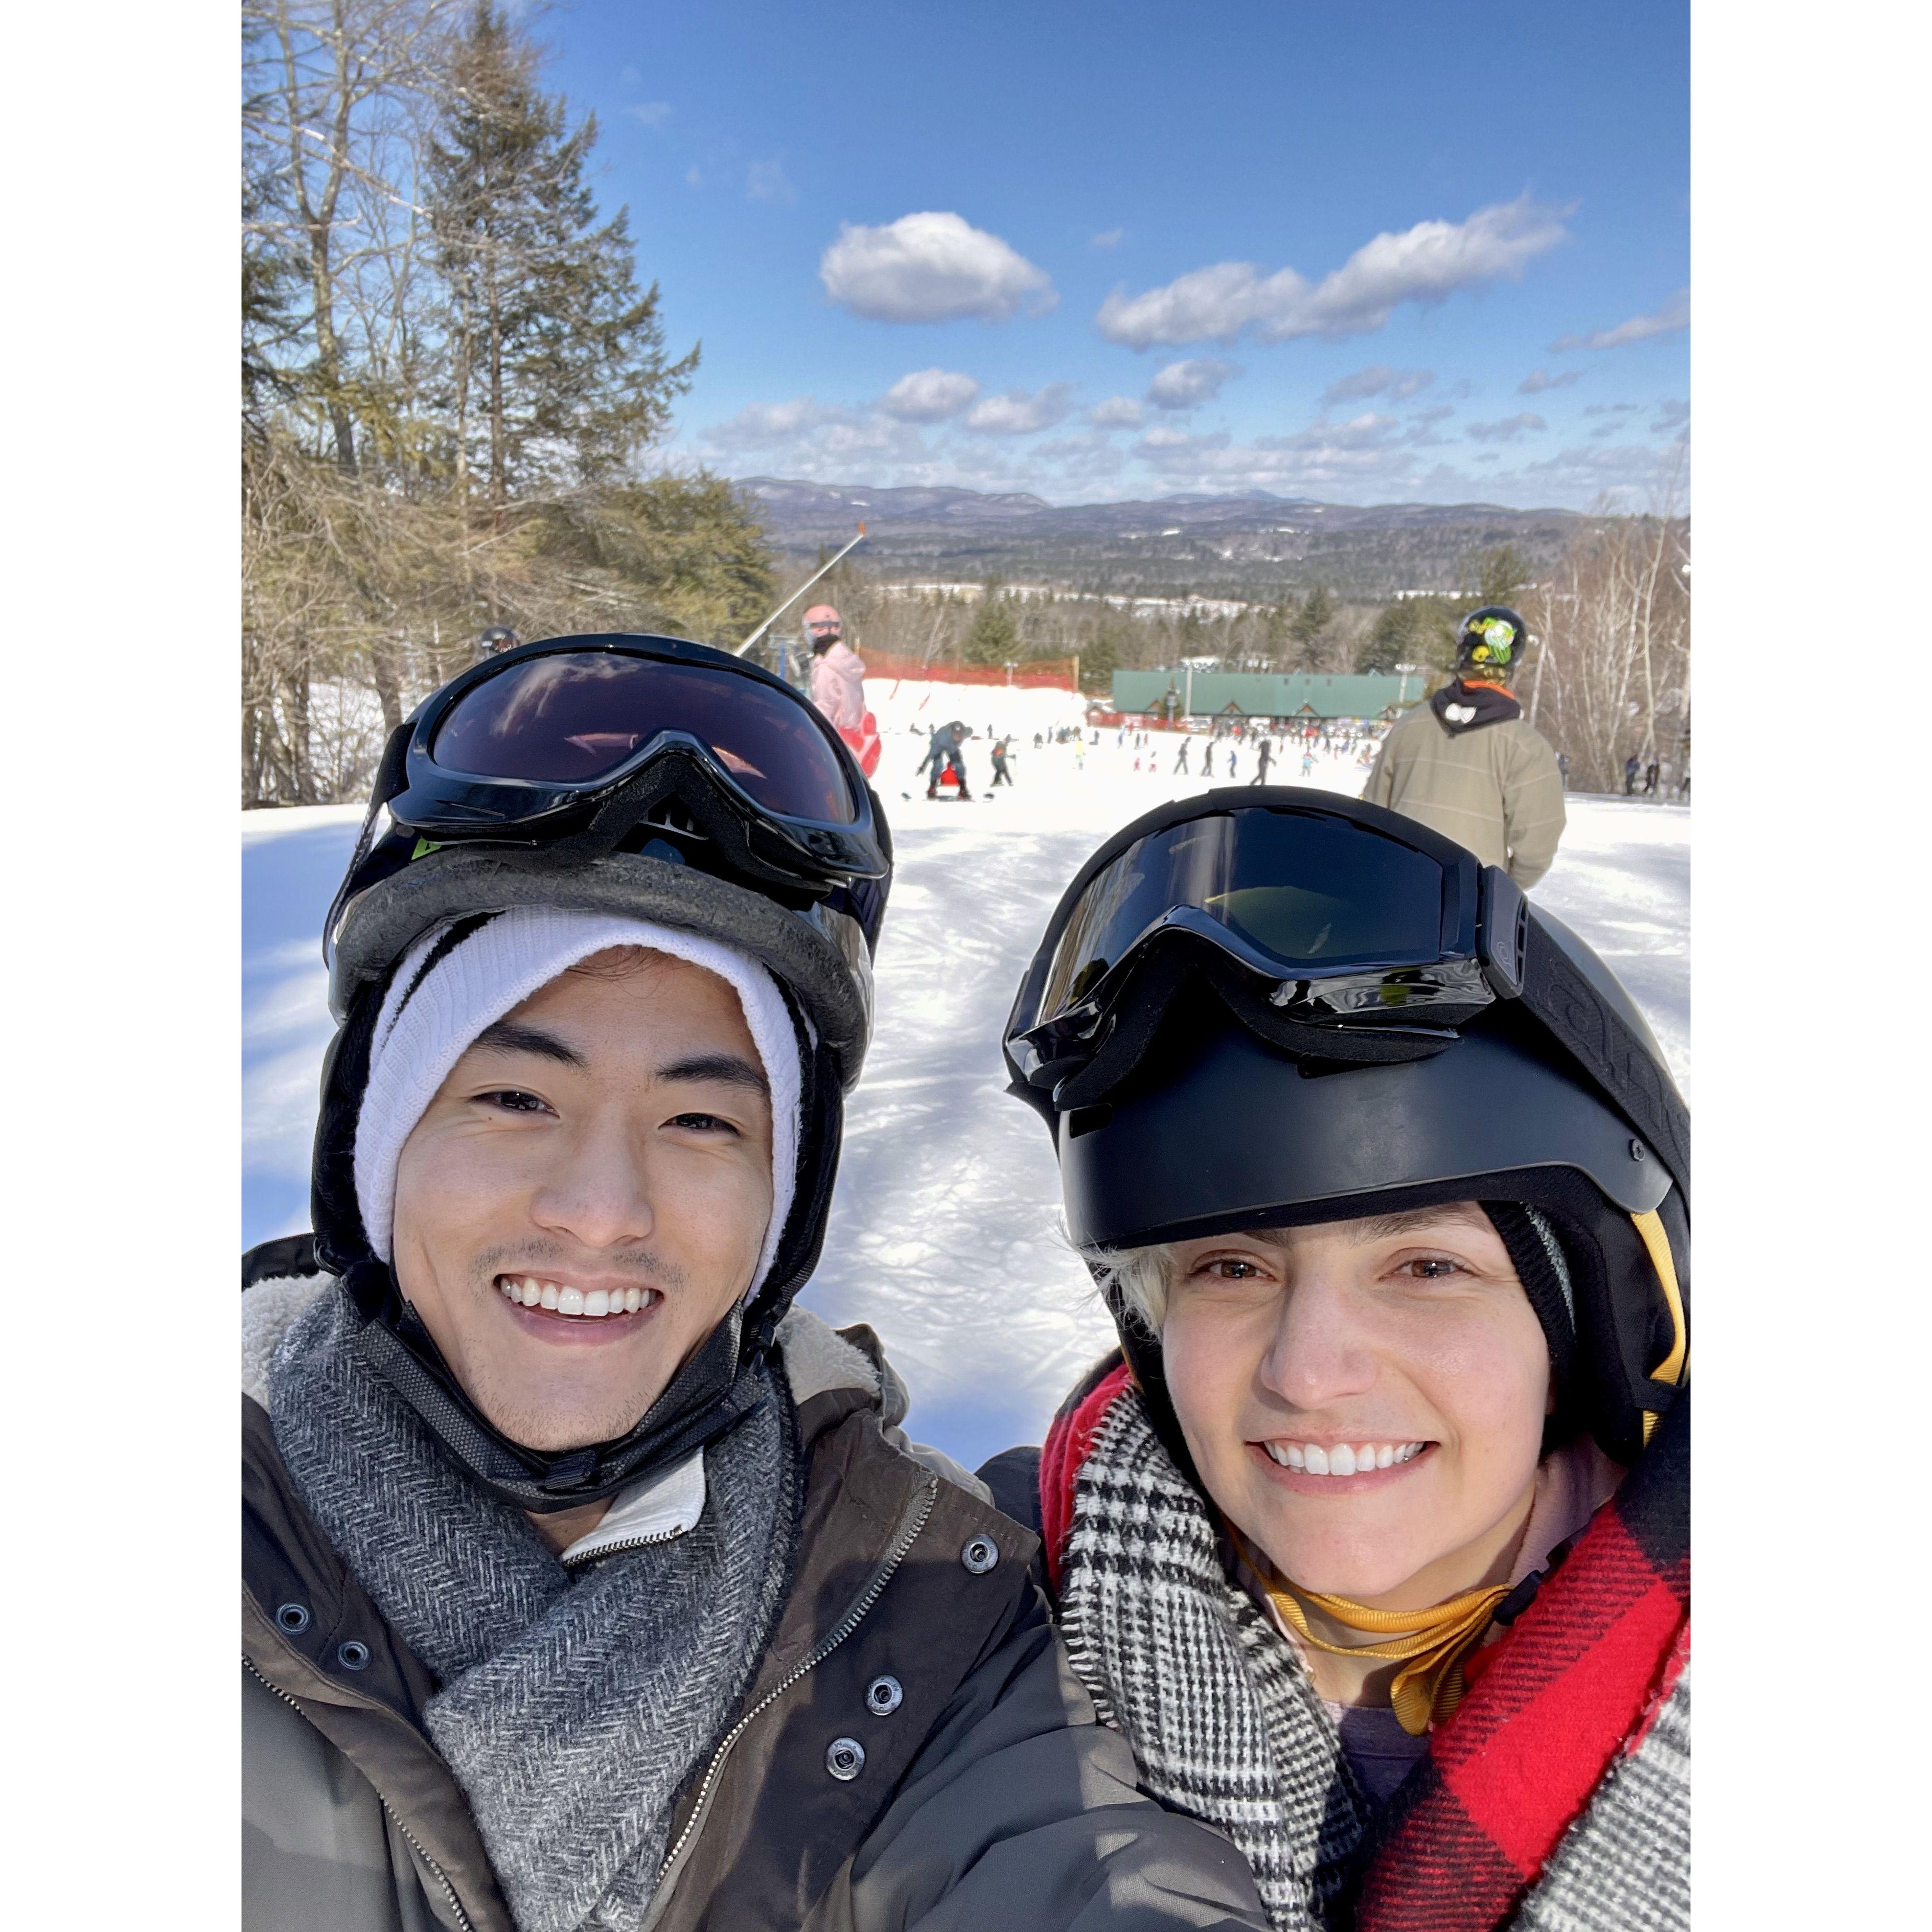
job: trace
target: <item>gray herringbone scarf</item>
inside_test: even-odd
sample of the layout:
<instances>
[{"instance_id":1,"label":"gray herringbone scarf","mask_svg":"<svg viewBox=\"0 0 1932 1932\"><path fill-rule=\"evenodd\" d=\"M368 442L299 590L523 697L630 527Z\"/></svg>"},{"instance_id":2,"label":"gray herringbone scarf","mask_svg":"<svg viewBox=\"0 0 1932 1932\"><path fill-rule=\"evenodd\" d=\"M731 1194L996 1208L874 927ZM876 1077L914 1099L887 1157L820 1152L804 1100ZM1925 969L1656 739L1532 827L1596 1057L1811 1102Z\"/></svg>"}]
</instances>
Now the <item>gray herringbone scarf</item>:
<instances>
[{"instance_id":1,"label":"gray herringbone scarf","mask_svg":"<svg viewBox=\"0 0 1932 1932\"><path fill-rule=\"evenodd\" d=\"M1071 1664L1105 1721L1124 1734L1151 1795L1226 1832L1249 1864L1277 1932L1310 1932L1334 1918L1370 1813L1343 1756L1337 1731L1298 1657L1223 1566L1216 1522L1199 1492L1183 1477L1156 1435L1138 1391L1129 1387L1112 1403L1077 1476L1060 1597L1062 1628Z\"/></svg>"},{"instance_id":2,"label":"gray herringbone scarf","mask_svg":"<svg viewBox=\"0 0 1932 1932\"><path fill-rule=\"evenodd\" d=\"M671 1542L614 1554L574 1573L566 1570L519 1511L491 1498L442 1454L419 1420L358 1351L358 1324L342 1289L332 1287L292 1326L270 1372L271 1414L277 1443L304 1502L382 1612L440 1683L424 1714L428 1731L463 1788L520 1932L634 1932L656 1890L676 1797L740 1702L766 1643L790 1570L797 1514L797 1458L789 1398L770 1365L757 1366L770 1398L706 1454L707 1504L697 1527Z\"/></svg>"}]
</instances>

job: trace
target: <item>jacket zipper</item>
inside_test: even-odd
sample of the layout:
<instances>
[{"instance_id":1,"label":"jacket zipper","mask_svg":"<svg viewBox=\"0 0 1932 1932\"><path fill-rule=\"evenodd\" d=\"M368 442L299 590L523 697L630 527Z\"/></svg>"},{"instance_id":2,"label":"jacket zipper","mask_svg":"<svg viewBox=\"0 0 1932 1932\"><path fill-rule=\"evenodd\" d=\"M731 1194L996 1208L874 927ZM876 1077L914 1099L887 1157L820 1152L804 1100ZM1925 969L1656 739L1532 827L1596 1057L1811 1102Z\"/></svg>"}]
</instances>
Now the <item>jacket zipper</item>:
<instances>
[{"instance_id":1,"label":"jacket zipper","mask_svg":"<svg viewBox=\"0 0 1932 1932\"><path fill-rule=\"evenodd\" d=\"M573 1570L584 1564L600 1561L607 1556L669 1542L688 1533L688 1528L682 1527L631 1538L599 1547L574 1559L564 1561L566 1570Z\"/></svg>"},{"instance_id":2,"label":"jacket zipper","mask_svg":"<svg viewBox=\"0 0 1932 1932\"><path fill-rule=\"evenodd\" d=\"M378 1790L376 1793L385 1813L393 1820L404 1838L440 1884L463 1932L475 1932L473 1924L464 1909L454 1888L437 1861L431 1856L386 1797ZM242 1657L245 1668L266 1688L309 1721L298 1701L280 1687L268 1679L244 1651Z\"/></svg>"},{"instance_id":3,"label":"jacket zipper","mask_svg":"<svg viewBox=\"0 0 1932 1932\"><path fill-rule=\"evenodd\" d=\"M882 1593L926 1525L938 1498L939 1478L928 1474L926 1486L909 1506L892 1545L859 1595L832 1630L812 1653L748 1710L721 1742L709 1764L687 1826L660 1864L656 1883L656 1904L662 1910L664 1882L704 1820L712 1790L725 1758L742 1734L756 1719L828 1658L849 1637ZM652 1910L644 1922L647 1928L659 1915Z\"/></svg>"}]
</instances>

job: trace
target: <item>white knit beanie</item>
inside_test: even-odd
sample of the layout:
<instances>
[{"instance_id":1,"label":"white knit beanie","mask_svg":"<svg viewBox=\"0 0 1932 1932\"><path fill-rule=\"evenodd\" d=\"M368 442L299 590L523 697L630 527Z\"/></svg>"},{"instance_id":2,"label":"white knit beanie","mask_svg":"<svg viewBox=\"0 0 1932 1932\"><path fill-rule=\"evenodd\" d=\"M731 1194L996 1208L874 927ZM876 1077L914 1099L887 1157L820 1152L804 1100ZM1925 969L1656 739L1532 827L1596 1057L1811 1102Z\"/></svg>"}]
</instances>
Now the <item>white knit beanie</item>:
<instances>
[{"instance_id":1,"label":"white knit beanie","mask_svg":"<svg viewBox=\"0 0 1932 1932\"><path fill-rule=\"evenodd\" d=\"M454 1066L480 1033L568 969L596 953L616 946L639 946L673 956L708 970L734 987L769 1084L772 1120L772 1214L747 1299L765 1282L796 1192L802 1072L790 1012L768 970L731 946L644 920L543 908L520 908L500 913L451 944L455 921L434 928L413 946L396 970L377 1017L356 1136L354 1171L358 1205L372 1252L386 1262L392 1258L396 1172L404 1144Z\"/></svg>"}]
</instances>

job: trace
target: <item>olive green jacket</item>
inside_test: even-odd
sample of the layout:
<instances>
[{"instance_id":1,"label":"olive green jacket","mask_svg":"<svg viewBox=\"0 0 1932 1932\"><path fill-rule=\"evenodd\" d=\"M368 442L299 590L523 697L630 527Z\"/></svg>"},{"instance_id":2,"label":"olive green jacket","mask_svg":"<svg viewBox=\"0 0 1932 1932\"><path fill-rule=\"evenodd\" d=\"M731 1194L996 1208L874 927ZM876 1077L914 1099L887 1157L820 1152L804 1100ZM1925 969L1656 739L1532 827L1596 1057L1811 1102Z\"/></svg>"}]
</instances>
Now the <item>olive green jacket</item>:
<instances>
[{"instance_id":1,"label":"olive green jacket","mask_svg":"<svg viewBox=\"0 0 1932 1932\"><path fill-rule=\"evenodd\" d=\"M1426 703L1397 719L1382 746L1361 796L1420 822L1473 851L1483 862L1502 867L1519 886L1527 889L1543 878L1553 862L1565 822L1563 786L1555 753L1538 731L1520 717L1451 734Z\"/></svg>"},{"instance_id":2,"label":"olive green jacket","mask_svg":"<svg viewBox=\"0 0 1932 1932\"><path fill-rule=\"evenodd\" d=\"M806 1465L806 1498L795 1571L769 1648L731 1726L678 1800L648 1932L796 1927L815 1932L946 1932L1265 1927L1248 1868L1224 1838L1143 1797L1126 1742L1096 1722L1028 1572L1038 1539L994 1508L977 1479L903 1436L904 1392L868 1328L834 1331L796 1312L781 1333ZM436 1688L306 1513L277 1450L263 1403L268 1352L322 1279L264 1280L244 1293L243 1438L244 1932L515 1932L463 1792L422 1727L422 1709Z\"/></svg>"}]
</instances>

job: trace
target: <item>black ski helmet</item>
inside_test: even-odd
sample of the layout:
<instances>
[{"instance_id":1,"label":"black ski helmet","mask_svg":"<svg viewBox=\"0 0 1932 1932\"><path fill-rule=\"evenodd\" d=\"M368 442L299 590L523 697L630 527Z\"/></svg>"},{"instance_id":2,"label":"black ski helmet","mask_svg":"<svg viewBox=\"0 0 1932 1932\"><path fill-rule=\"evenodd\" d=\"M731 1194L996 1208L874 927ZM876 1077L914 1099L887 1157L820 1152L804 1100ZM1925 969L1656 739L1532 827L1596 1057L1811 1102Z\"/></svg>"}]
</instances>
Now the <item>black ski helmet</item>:
<instances>
[{"instance_id":1,"label":"black ski helmet","mask_svg":"<svg viewBox=\"0 0 1932 1932\"><path fill-rule=\"evenodd\" d=\"M1689 1118L1647 1024L1611 972L1580 938L1471 854L1421 826L1360 801L1285 788L1249 788L1159 808L1106 841L1064 894L1018 994L1005 1047L1012 1091L1039 1112L1054 1136L1070 1235L1090 1258L1244 1228L1308 1225L1453 1201L1478 1201L1496 1224L1550 1342L1561 1429L1586 1428L1612 1458L1630 1463L1688 1382ZM1166 1389L1160 1346L1095 1261L1124 1347L1171 1454L1190 1466ZM1360 970L1298 979L1280 946L1288 900L1370 961ZM1430 940L1388 968L1399 921L1366 899L1410 884ZM1209 833L1220 846L1215 890L1186 904L1168 887L1203 872L1198 848Z\"/></svg>"},{"instance_id":2,"label":"black ski helmet","mask_svg":"<svg viewBox=\"0 0 1932 1932\"><path fill-rule=\"evenodd\" d=\"M476 654L479 661L517 647L520 641L516 632L508 626L493 624L484 629L478 637Z\"/></svg>"},{"instance_id":3,"label":"black ski helmet","mask_svg":"<svg viewBox=\"0 0 1932 1932\"><path fill-rule=\"evenodd\" d=\"M1466 616L1459 628L1457 640L1459 669L1507 680L1520 664L1528 640L1526 628L1520 615L1508 606L1492 605L1480 608Z\"/></svg>"},{"instance_id":4,"label":"black ski helmet","mask_svg":"<svg viewBox=\"0 0 1932 1932\"><path fill-rule=\"evenodd\" d=\"M687 1456L734 1426L760 1385L746 1370L776 1346L776 1328L819 1258L842 1147L844 1093L856 1082L872 1030L872 959L890 886L890 832L848 747L827 737L828 749L868 806L881 863L851 894L795 892L730 875L734 835L746 868L758 866L758 825L736 827L709 790L702 761L680 752L636 772L548 835L534 825L451 842L446 829L423 837L409 818L422 784L416 768L464 690L511 673L478 664L424 700L386 748L368 820L323 936L337 1032L327 1052L312 1167L312 1222L317 1260L343 1280L362 1323L357 1344L456 1462L499 1498L528 1511L555 1511L601 1498ZM370 1240L356 1198L354 1149L376 1022L394 974L421 938L440 929L452 943L499 912L540 905L652 921L728 944L769 971L790 1010L801 1072L799 1161L793 1204L770 1267L756 1294L712 1333L633 1430L614 1441L554 1454L532 1450L502 1434L464 1389ZM530 652L634 645L668 662L706 664L807 709L790 687L755 667L685 640L556 639Z\"/></svg>"}]
</instances>

